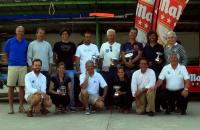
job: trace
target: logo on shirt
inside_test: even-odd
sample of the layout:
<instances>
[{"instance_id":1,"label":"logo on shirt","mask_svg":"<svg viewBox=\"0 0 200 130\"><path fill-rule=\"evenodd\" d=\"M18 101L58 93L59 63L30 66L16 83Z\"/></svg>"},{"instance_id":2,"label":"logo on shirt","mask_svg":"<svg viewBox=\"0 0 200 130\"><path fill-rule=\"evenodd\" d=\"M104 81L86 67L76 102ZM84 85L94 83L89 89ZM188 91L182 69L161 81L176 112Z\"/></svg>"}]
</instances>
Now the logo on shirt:
<instances>
[{"instance_id":1,"label":"logo on shirt","mask_svg":"<svg viewBox=\"0 0 200 130\"><path fill-rule=\"evenodd\" d=\"M109 53L109 49L106 49L105 52L108 53Z\"/></svg>"},{"instance_id":2,"label":"logo on shirt","mask_svg":"<svg viewBox=\"0 0 200 130\"><path fill-rule=\"evenodd\" d=\"M33 79L32 83L36 82L34 81Z\"/></svg>"}]
</instances>

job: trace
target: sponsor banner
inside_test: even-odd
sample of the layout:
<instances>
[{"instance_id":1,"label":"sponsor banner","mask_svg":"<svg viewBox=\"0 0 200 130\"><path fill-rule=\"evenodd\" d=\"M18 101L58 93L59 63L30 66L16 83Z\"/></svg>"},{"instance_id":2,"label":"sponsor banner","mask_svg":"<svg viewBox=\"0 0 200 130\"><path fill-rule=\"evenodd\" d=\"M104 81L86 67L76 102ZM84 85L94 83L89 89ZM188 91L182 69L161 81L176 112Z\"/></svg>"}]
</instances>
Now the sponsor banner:
<instances>
[{"instance_id":1,"label":"sponsor banner","mask_svg":"<svg viewBox=\"0 0 200 130\"><path fill-rule=\"evenodd\" d=\"M187 66L187 68L189 75L190 79L190 83L189 92L200 92L200 66Z\"/></svg>"},{"instance_id":2,"label":"sponsor banner","mask_svg":"<svg viewBox=\"0 0 200 130\"><path fill-rule=\"evenodd\" d=\"M136 12L135 22L135 26L138 30L138 32L137 41L138 41L144 44L147 42L146 36L148 31L151 30L152 20L153 13L155 0L138 0L138 2Z\"/></svg>"},{"instance_id":3,"label":"sponsor banner","mask_svg":"<svg viewBox=\"0 0 200 130\"><path fill-rule=\"evenodd\" d=\"M153 23L157 25L157 32L159 36L159 43L161 43L165 45L167 44L166 39L166 35L168 31L173 30L176 25L176 24L180 17L189 0L160 0L159 5L159 10L157 12L157 22Z\"/></svg>"}]
</instances>

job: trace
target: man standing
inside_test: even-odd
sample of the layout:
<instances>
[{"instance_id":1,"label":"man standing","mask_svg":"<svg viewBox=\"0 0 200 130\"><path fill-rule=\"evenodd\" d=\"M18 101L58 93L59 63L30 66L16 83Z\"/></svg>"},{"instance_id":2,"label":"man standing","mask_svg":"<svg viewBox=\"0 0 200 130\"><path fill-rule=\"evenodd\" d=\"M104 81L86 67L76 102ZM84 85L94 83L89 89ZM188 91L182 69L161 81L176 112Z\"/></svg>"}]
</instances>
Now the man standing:
<instances>
[{"instance_id":1,"label":"man standing","mask_svg":"<svg viewBox=\"0 0 200 130\"><path fill-rule=\"evenodd\" d=\"M143 50L143 46L142 43L137 42L136 39L138 31L136 28L131 28L129 34L129 41L121 46L121 53L122 59L126 69L126 72L129 78L131 78L133 72L137 70L138 68L139 70L139 59L141 58ZM131 56L130 57L126 57L127 54L131 54Z\"/></svg>"},{"instance_id":2,"label":"man standing","mask_svg":"<svg viewBox=\"0 0 200 130\"><path fill-rule=\"evenodd\" d=\"M19 112L25 112L25 110L23 106L24 94L24 79L25 75L27 72L27 56L28 42L25 40L24 35L24 27L22 26L18 26L16 29L16 36L13 37L7 40L5 46L4 50L8 59L8 71L7 86L9 87L8 92L9 106L9 110L8 114L14 114L13 103L14 93L14 89L18 82L19 90L19 104L20 104L19 108Z\"/></svg>"},{"instance_id":3,"label":"man standing","mask_svg":"<svg viewBox=\"0 0 200 130\"><path fill-rule=\"evenodd\" d=\"M169 58L169 55L173 52L174 52L178 53L180 57L179 62L181 64L186 66L187 64L187 57L185 49L181 44L177 43L177 37L175 32L171 31L170 30L167 34L167 44L168 44L164 51L165 55L165 59L170 59ZM171 62L167 60L166 60L166 64L168 64Z\"/></svg>"},{"instance_id":4,"label":"man standing","mask_svg":"<svg viewBox=\"0 0 200 130\"><path fill-rule=\"evenodd\" d=\"M185 116L188 102L188 97L189 79L189 75L185 66L180 64L179 63L180 56L179 55L177 52L172 52L169 56L169 58L170 64L166 65L162 70L159 76L159 79L156 84L155 88L157 89L159 87L163 84L164 80L166 80L166 90L164 94L163 99L161 99L161 101L166 100L167 102L167 107L166 114L170 114L171 110L173 109L174 103L176 100L177 102L177 107L181 110L181 114Z\"/></svg>"},{"instance_id":5,"label":"man standing","mask_svg":"<svg viewBox=\"0 0 200 130\"><path fill-rule=\"evenodd\" d=\"M116 42L115 40L116 36L116 33L114 29L108 29L107 32L107 39L108 41L102 44L100 51L100 63L99 68L101 69L101 73L104 78L106 81L108 85L108 91L110 91L112 86L111 85L111 81L114 77L116 73L117 69L117 63L119 63L120 54L120 50L121 44ZM111 104L112 95L107 95L106 97L105 104L107 105Z\"/></svg>"},{"instance_id":6,"label":"man standing","mask_svg":"<svg viewBox=\"0 0 200 130\"><path fill-rule=\"evenodd\" d=\"M54 60L56 64L61 63L59 62L64 62L65 64L65 69L66 67L65 73L66 73L68 77L70 77L72 84L72 93L70 99L70 110L74 111L75 109L74 92L74 77L76 73L76 72L73 67L74 67L73 64L75 60L76 45L72 42L68 41L69 40L70 32L65 28L60 31L61 41L54 44L53 50L54 54Z\"/></svg>"},{"instance_id":7,"label":"man standing","mask_svg":"<svg viewBox=\"0 0 200 130\"><path fill-rule=\"evenodd\" d=\"M82 45L78 46L78 48L77 48L75 56L76 56L76 67L77 71L80 71L81 73L85 73L85 64L88 60L92 60L92 58L93 56L98 57L99 55L98 47L94 44L92 44L92 33L88 31L87 30L84 34L84 41Z\"/></svg>"},{"instance_id":8,"label":"man standing","mask_svg":"<svg viewBox=\"0 0 200 130\"><path fill-rule=\"evenodd\" d=\"M140 69L134 72L132 76L131 87L133 97L135 97L136 108L136 112L139 114L143 114L146 112L147 112L149 116L153 116L155 111L155 92L154 88L156 80L155 72L151 69L148 68L148 63L146 59L145 58L141 58L139 63Z\"/></svg>"},{"instance_id":9,"label":"man standing","mask_svg":"<svg viewBox=\"0 0 200 130\"><path fill-rule=\"evenodd\" d=\"M51 65L53 62L53 54L52 49L50 43L49 43L43 39L45 39L45 29L40 27L38 29L37 27L36 36L36 40L32 41L29 46L28 49L27 57L28 59L28 63L30 67L32 65L32 61L35 59L40 59L42 62L41 73L42 73L48 78L51 72Z\"/></svg>"},{"instance_id":10,"label":"man standing","mask_svg":"<svg viewBox=\"0 0 200 130\"><path fill-rule=\"evenodd\" d=\"M46 77L41 73L40 72L42 64L42 61L39 59L34 59L32 62L32 69L34 70L25 75L25 97L26 101L30 104L29 112L28 110L27 115L28 117L32 117L33 115L33 111L34 107L39 106L40 110L42 114L46 114L46 113L48 110L46 108L51 106L51 100L49 96L47 95L46 94Z\"/></svg>"},{"instance_id":11,"label":"man standing","mask_svg":"<svg viewBox=\"0 0 200 130\"><path fill-rule=\"evenodd\" d=\"M80 100L83 104L86 110L85 114L90 114L90 111L89 104L94 106L95 108L99 109L103 109L104 107L104 99L107 93L107 85L105 81L101 75L97 72L94 71L94 65L93 61L89 60L88 62L87 60L85 67L86 65L86 72L81 74L80 77L80 81L81 91L79 96ZM100 87L104 89L103 94L102 96L99 96L99 89Z\"/></svg>"}]
</instances>

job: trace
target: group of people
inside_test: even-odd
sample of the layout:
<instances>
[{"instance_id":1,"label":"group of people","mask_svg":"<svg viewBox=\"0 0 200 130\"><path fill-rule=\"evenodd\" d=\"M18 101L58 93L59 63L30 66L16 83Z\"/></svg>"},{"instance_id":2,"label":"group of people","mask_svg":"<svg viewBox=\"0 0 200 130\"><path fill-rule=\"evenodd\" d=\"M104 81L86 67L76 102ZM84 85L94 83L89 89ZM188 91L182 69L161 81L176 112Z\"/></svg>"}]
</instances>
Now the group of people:
<instances>
[{"instance_id":1,"label":"group of people","mask_svg":"<svg viewBox=\"0 0 200 130\"><path fill-rule=\"evenodd\" d=\"M136 40L138 30L135 28L131 28L128 37L128 42L123 44L116 42L116 33L114 29L107 29L107 42L102 44L99 51L98 47L92 42L92 33L87 30L83 35L83 42L77 45L69 41L70 33L68 29L64 28L59 33L61 40L53 45L53 50L50 43L45 40L45 29L40 27L36 32L36 40L29 43L24 37L24 27L19 25L16 29L16 35L6 41L4 50L8 60L8 76L7 80L9 104L9 114L14 114L13 104L14 88L19 85L19 112L25 112L28 117L32 117L35 113L49 114L48 108L54 103L56 112L65 112L68 108L71 112L76 110L75 103L75 87L80 87L79 101L81 102L85 110L85 114L89 114L97 110L102 110L106 107L113 110L113 106L117 106L121 112L127 113L131 110L133 101L135 101L135 105L136 113L141 114L148 113L149 116L153 116L155 112L160 112L162 107L168 115L173 111L179 111L182 115L186 114L188 99L189 76L185 66L187 63L187 57L184 47L177 41L175 32L171 31L167 33L167 38L168 44L164 47L158 43L158 34L154 31L149 31L147 36L148 42L144 45ZM27 113L23 106L24 98L30 104ZM53 61L56 65L56 73L52 73L52 67ZM79 86L75 85L75 76L79 76ZM31 66L33 70L27 73L27 66Z\"/></svg>"}]
</instances>

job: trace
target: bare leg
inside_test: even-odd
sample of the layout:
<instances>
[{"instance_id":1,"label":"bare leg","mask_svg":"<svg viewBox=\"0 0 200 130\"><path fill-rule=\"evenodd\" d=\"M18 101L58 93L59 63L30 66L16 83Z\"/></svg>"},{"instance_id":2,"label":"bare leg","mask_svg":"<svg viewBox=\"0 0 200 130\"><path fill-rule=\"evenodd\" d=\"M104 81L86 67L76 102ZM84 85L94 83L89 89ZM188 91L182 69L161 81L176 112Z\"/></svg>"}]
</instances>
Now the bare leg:
<instances>
[{"instance_id":1,"label":"bare leg","mask_svg":"<svg viewBox=\"0 0 200 130\"><path fill-rule=\"evenodd\" d=\"M95 107L100 110L103 110L104 108L104 102L100 100L97 100L95 104Z\"/></svg>"},{"instance_id":2,"label":"bare leg","mask_svg":"<svg viewBox=\"0 0 200 130\"><path fill-rule=\"evenodd\" d=\"M19 96L18 94L19 98L19 106L20 104L19 108L19 112L25 112L25 110L23 106L24 100L24 86L20 86L19 89Z\"/></svg>"},{"instance_id":3,"label":"bare leg","mask_svg":"<svg viewBox=\"0 0 200 130\"><path fill-rule=\"evenodd\" d=\"M13 104L14 92L14 86L9 86L8 93L9 107L9 113L7 114L14 114Z\"/></svg>"},{"instance_id":4,"label":"bare leg","mask_svg":"<svg viewBox=\"0 0 200 130\"><path fill-rule=\"evenodd\" d=\"M88 108L89 106L88 100L89 96L85 89L81 89L81 101L83 104L84 108Z\"/></svg>"}]
</instances>

